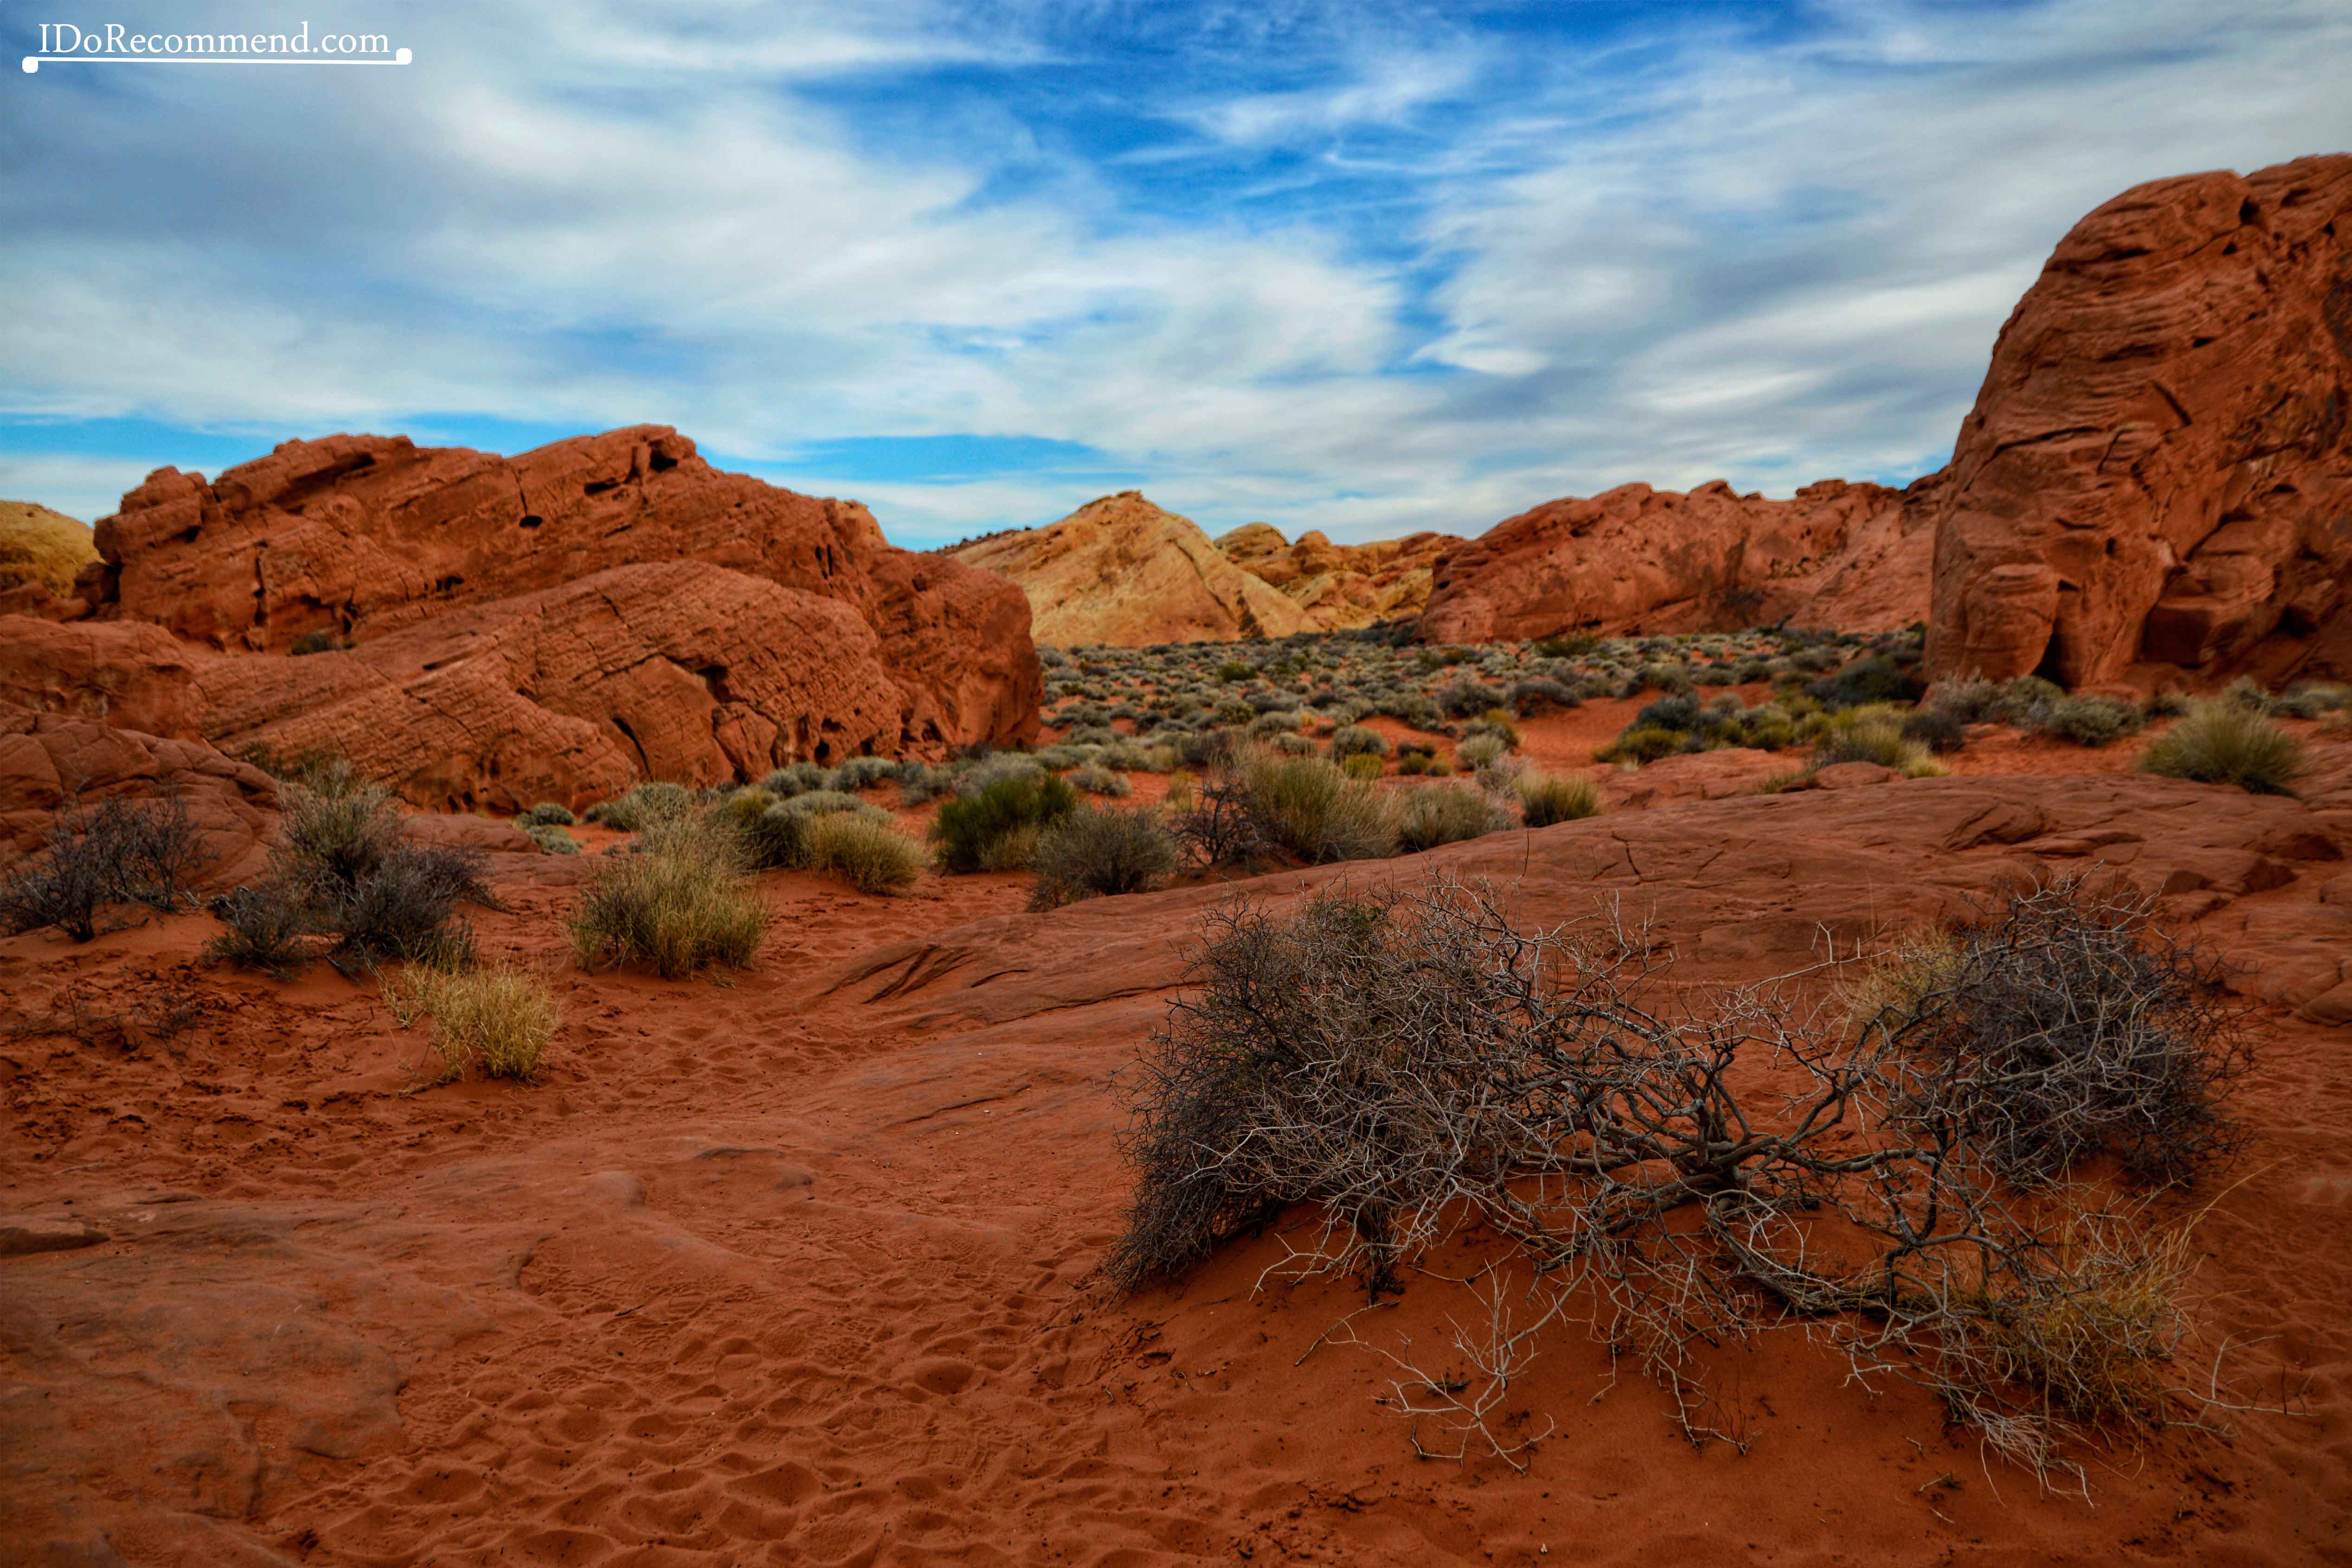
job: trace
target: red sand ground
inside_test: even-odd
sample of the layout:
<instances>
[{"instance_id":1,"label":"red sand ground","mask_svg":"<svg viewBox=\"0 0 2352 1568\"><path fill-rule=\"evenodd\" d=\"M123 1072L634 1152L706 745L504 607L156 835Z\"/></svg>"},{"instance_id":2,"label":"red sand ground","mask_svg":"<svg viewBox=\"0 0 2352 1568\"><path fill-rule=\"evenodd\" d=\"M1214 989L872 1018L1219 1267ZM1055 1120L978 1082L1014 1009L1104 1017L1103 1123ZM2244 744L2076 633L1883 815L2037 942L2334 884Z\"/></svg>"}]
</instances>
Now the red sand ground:
<instances>
[{"instance_id":1,"label":"red sand ground","mask_svg":"<svg viewBox=\"0 0 2352 1568\"><path fill-rule=\"evenodd\" d=\"M1749 1448L1684 1444L1659 1394L1571 1329L1549 1342L1520 1395L1559 1425L1528 1472L1416 1461L1370 1356L1316 1342L1360 1298L1337 1285L1252 1292L1277 1242L1237 1246L1182 1289L1117 1300L1095 1274L1125 1199L1110 1081L1158 1020L1209 886L1024 915L1024 877L926 878L912 898L871 899L805 875L762 879L776 922L756 971L689 984L570 970L560 924L587 863L512 857L498 871L512 909L478 920L485 947L544 966L569 1015L543 1083L416 1088L423 1035L398 1031L372 986L320 973L287 985L192 963L211 921L184 916L76 947L43 934L0 942L5 1150L0 1226L94 1243L0 1258L0 1561L92 1563L2352 1563L2352 1067L2344 1033L2265 1005L2242 1106L2259 1136L2202 1226L2197 1314L2252 1388L2294 1411L2234 1416L2232 1434L2091 1457L2094 1505L2038 1495L2029 1477L1994 1469L1915 1392L1848 1386L1836 1359L1790 1330L1717 1359L1716 1385ZM1601 891L1646 901L1697 979L1752 978L1801 963L1822 931L1849 944L1932 918L2000 875L2107 857L2134 875L2205 880L2167 906L2226 951L2306 994L2348 958L2346 867L2279 847L2352 845L2352 748L2336 745L2312 806L2149 780L1902 782L1829 794L1670 804L1384 864L1261 879L1273 894L1336 877L1414 876L1426 863L1518 879L1532 919L1579 913ZM1622 727L1633 704L1596 704L1528 726L1531 756L1567 768ZM2129 756L2021 743L1966 755L2006 772L2114 773ZM1423 1279L1379 1322L1438 1351L1460 1295ZM2036 830L2012 843L1975 829L2023 813Z\"/></svg>"}]
</instances>

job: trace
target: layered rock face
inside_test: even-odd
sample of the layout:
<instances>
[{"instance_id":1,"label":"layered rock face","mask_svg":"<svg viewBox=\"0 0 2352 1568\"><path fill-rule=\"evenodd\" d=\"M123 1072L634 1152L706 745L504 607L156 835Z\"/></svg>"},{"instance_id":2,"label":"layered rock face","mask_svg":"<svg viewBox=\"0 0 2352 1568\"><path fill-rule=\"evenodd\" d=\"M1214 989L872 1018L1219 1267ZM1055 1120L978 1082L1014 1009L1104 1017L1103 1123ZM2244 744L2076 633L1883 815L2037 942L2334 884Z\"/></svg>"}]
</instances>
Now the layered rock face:
<instances>
[{"instance_id":1,"label":"layered rock face","mask_svg":"<svg viewBox=\"0 0 2352 1568\"><path fill-rule=\"evenodd\" d=\"M2223 172L2159 181L2131 189L2089 214L2064 237L2002 331L1976 405L1960 432L1937 538L1928 668L1937 676L2043 674L2069 685L2105 683L2184 666L2211 679L2245 669L2267 680L2352 674L2352 618L2343 612L2352 583L2352 155L2306 158L2242 177Z\"/></svg>"},{"instance_id":2,"label":"layered rock face","mask_svg":"<svg viewBox=\"0 0 2352 1568\"><path fill-rule=\"evenodd\" d=\"M1027 594L1034 638L1041 644L1137 646L1283 636L1315 628L1307 612L1290 598L1229 560L1196 524L1130 491L1095 500L1053 525L990 536L944 552L947 559L1009 577Z\"/></svg>"},{"instance_id":3,"label":"layered rock face","mask_svg":"<svg viewBox=\"0 0 2352 1568\"><path fill-rule=\"evenodd\" d=\"M688 439L664 426L639 426L555 443L510 459L460 448L420 448L404 437L345 436L287 444L205 484L201 476L160 469L98 526L100 615L145 620L220 649L283 653L306 633L364 642L462 608L571 584L617 565L698 561L846 606L873 630L901 713L887 749L921 750L1021 738L1032 729L1041 681L1020 595L1007 584L933 559L894 550L862 505L808 497L710 468Z\"/></svg>"},{"instance_id":4,"label":"layered rock face","mask_svg":"<svg viewBox=\"0 0 2352 1568\"><path fill-rule=\"evenodd\" d=\"M1345 630L1419 615L1428 601L1433 563L1441 554L1465 542L1454 536L1423 531L1397 540L1357 545L1334 544L1320 531L1309 531L1293 543L1269 524L1247 524L1216 538L1215 546L1228 560L1294 601L1318 630Z\"/></svg>"},{"instance_id":5,"label":"layered rock face","mask_svg":"<svg viewBox=\"0 0 2352 1568\"><path fill-rule=\"evenodd\" d=\"M1720 480L1682 494L1632 483L1594 497L1556 500L1505 521L1439 558L1421 630L1426 641L1462 642L1533 638L1577 630L1603 636L1728 630L1784 621L1857 631L1896 629L1927 614L1935 504L1941 476L1931 476L1901 491L1873 484L1822 480L1785 502L1737 493Z\"/></svg>"},{"instance_id":6,"label":"layered rock face","mask_svg":"<svg viewBox=\"0 0 2352 1568\"><path fill-rule=\"evenodd\" d=\"M267 774L199 742L147 734L91 719L41 712L0 700L0 864L37 848L58 810L114 796L177 798L186 804L191 822L217 858L208 869L211 879L226 882L250 878L259 868L275 833L279 797L277 783Z\"/></svg>"},{"instance_id":7,"label":"layered rock face","mask_svg":"<svg viewBox=\"0 0 2352 1568\"><path fill-rule=\"evenodd\" d=\"M0 700L38 711L89 720L167 738L194 740L203 738L203 700L194 683L195 666L205 657L158 627L139 623L57 622L42 617L0 615Z\"/></svg>"},{"instance_id":8,"label":"layered rock face","mask_svg":"<svg viewBox=\"0 0 2352 1568\"><path fill-rule=\"evenodd\" d=\"M674 430L645 426L560 442L514 458L370 436L289 443L215 479L160 469L96 529L104 565L87 581L102 620L73 629L91 636L142 628L185 653L204 732L221 744L337 748L420 805L511 805L597 798L644 776L710 781L806 757L826 762L859 752L932 754L979 742L1015 742L1034 737L1042 681L1021 591L980 571L890 547L863 506L806 497L711 468ZM76 683L79 703L17 695L36 706L91 713L97 682ZM163 659L164 649L124 649L132 665ZM26 681L0 658L0 690Z\"/></svg>"},{"instance_id":9,"label":"layered rock face","mask_svg":"<svg viewBox=\"0 0 2352 1568\"><path fill-rule=\"evenodd\" d=\"M342 649L296 658L226 658L206 661L198 675L212 737L231 752L260 742L289 754L315 747L346 752L363 776L394 782L407 799L422 805L523 807L548 799L580 807L648 777L703 784L759 774L795 758L827 760L893 748L901 724L898 698L874 631L847 604L689 560L616 567L564 585L454 612Z\"/></svg>"}]
</instances>

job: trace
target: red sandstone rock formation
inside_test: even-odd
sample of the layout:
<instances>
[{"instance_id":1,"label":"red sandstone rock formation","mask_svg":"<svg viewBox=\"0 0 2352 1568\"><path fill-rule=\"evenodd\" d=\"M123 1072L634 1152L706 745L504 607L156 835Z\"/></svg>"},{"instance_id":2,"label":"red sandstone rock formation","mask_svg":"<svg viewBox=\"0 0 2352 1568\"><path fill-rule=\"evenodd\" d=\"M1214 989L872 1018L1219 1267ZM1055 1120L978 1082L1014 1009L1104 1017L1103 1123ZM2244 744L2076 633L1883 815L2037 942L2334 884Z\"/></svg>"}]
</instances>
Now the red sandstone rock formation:
<instances>
[{"instance_id":1,"label":"red sandstone rock formation","mask_svg":"<svg viewBox=\"0 0 2352 1568\"><path fill-rule=\"evenodd\" d=\"M201 739L203 704L194 679L197 654L158 627L134 623L57 622L29 616L0 616L0 700L41 711L94 720L122 728L183 740Z\"/></svg>"},{"instance_id":2,"label":"red sandstone rock formation","mask_svg":"<svg viewBox=\"0 0 2352 1568\"><path fill-rule=\"evenodd\" d=\"M275 832L278 796L277 782L253 766L233 761L202 743L137 732L94 720L44 712L0 700L0 863L35 848L61 807L116 795L177 797L186 803L191 820L219 858L210 870L213 880L229 881L249 878L257 871Z\"/></svg>"},{"instance_id":3,"label":"red sandstone rock formation","mask_svg":"<svg viewBox=\"0 0 2352 1568\"><path fill-rule=\"evenodd\" d=\"M387 781L417 805L524 807L546 799L582 807L647 777L708 784L808 757L822 761L894 749L901 731L900 701L874 630L847 604L698 561L614 567L566 585L471 606L341 649L301 658L215 658L199 671L210 733L226 750L263 742L288 753L318 747L347 753L363 776Z\"/></svg>"},{"instance_id":4,"label":"red sandstone rock formation","mask_svg":"<svg viewBox=\"0 0 2352 1568\"><path fill-rule=\"evenodd\" d=\"M2069 685L2095 684L2184 666L2212 677L2244 668L2273 682L2296 674L2352 675L2352 617L2343 614L2352 579L2352 155L2301 159L2243 177L2224 171L2159 181L2131 189L2089 214L2063 238L2001 332L1978 401L1960 433L1937 537L1929 668L1935 674L2009 677L2038 670Z\"/></svg>"},{"instance_id":5,"label":"red sandstone rock formation","mask_svg":"<svg viewBox=\"0 0 2352 1568\"><path fill-rule=\"evenodd\" d=\"M159 469L95 531L105 565L92 587L102 617L141 619L225 651L283 654L305 633L366 643L463 609L561 587L617 566L698 562L844 606L872 633L865 644L888 678L877 690L889 721L859 735L879 751L926 751L1033 735L1042 685L1022 595L1009 584L949 561L894 550L862 505L810 498L710 468L687 438L666 427L640 426L554 443L510 459L460 448L420 448L404 437L345 436L287 444L205 484L202 476ZM832 633L834 617L806 623Z\"/></svg>"},{"instance_id":6,"label":"red sandstone rock formation","mask_svg":"<svg viewBox=\"0 0 2352 1568\"><path fill-rule=\"evenodd\" d=\"M1786 502L1737 493L1720 480L1683 494L1631 483L1595 497L1556 500L1502 522L1438 559L1421 634L1429 641L1464 642L1538 637L1572 630L1607 635L1727 630L1785 620L1858 631L1896 629L1926 616L1937 475L1901 489L1831 479L1812 484Z\"/></svg>"},{"instance_id":7,"label":"red sandstone rock formation","mask_svg":"<svg viewBox=\"0 0 2352 1568\"><path fill-rule=\"evenodd\" d=\"M1423 531L1396 540L1353 545L1335 544L1320 531L1309 531L1292 542L1270 525L1258 521L1230 531L1214 541L1217 549L1230 561L1297 603L1316 630L1344 630L1418 615L1427 604L1434 562L1447 551L1467 542L1451 535Z\"/></svg>"}]
</instances>

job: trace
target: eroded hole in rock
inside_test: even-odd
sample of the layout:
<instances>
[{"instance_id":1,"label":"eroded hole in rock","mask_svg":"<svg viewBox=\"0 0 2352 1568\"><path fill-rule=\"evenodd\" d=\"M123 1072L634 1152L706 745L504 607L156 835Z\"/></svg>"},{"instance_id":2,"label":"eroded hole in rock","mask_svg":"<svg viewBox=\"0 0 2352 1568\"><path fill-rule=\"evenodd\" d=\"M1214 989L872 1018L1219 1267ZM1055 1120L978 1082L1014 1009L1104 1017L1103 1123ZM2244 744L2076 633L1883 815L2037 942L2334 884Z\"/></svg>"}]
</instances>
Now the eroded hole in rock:
<instances>
[{"instance_id":1,"label":"eroded hole in rock","mask_svg":"<svg viewBox=\"0 0 2352 1568\"><path fill-rule=\"evenodd\" d=\"M589 482L583 487L585 494L590 497L601 495L618 488L621 480L607 479Z\"/></svg>"},{"instance_id":2,"label":"eroded hole in rock","mask_svg":"<svg viewBox=\"0 0 2352 1568\"><path fill-rule=\"evenodd\" d=\"M527 530L540 528L543 523L544 519L536 514L525 514L520 520L520 526Z\"/></svg>"},{"instance_id":3,"label":"eroded hole in rock","mask_svg":"<svg viewBox=\"0 0 2352 1568\"><path fill-rule=\"evenodd\" d=\"M650 458L650 467L653 471L663 471L675 468L677 464L677 458L656 450Z\"/></svg>"}]
</instances>

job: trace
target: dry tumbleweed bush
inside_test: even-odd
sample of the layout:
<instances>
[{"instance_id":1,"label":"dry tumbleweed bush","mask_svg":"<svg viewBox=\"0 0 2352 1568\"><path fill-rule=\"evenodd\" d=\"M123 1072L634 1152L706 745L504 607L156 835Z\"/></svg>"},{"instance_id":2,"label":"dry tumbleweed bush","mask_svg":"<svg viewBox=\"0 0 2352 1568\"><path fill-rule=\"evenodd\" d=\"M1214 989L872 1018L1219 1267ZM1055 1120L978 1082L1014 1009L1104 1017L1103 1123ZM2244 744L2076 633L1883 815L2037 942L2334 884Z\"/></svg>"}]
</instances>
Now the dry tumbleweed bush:
<instances>
[{"instance_id":1,"label":"dry tumbleweed bush","mask_svg":"<svg viewBox=\"0 0 2352 1568\"><path fill-rule=\"evenodd\" d=\"M1587 921L1523 935L1490 888L1433 879L1413 891L1323 891L1285 916L1239 900L1213 912L1185 992L1124 1084L1134 1117L1124 1150L1139 1178L1129 1226L1108 1267L1123 1286L1182 1275L1223 1242L1310 1205L1268 1275L1355 1274L1376 1304L1444 1241L1475 1231L1507 1245L1477 1283L1483 1308L1454 1337L1467 1373L1440 1376L1357 1333L1358 1313L1326 1338L1372 1347L1403 1372L1384 1404L1454 1433L1421 1453L1463 1455L1475 1438L1513 1462L1536 1435L1496 1429L1491 1416L1548 1324L1572 1314L1666 1387L1693 1441L1713 1435L1695 1356L1793 1316L1843 1349L1857 1379L1904 1378L1928 1387L1993 1450L2048 1479L2079 1473L2061 1447L2109 1424L2165 1425L2189 1407L2161 1373L2185 1331L2173 1291L2188 1268L2186 1246L2066 1173L2091 1155L2115 1155L2130 1176L2178 1181L2231 1146L2217 1098L2241 1056L2192 959L2148 931L2146 907L2065 881L2023 894L1946 944L1920 944L1846 1008L1801 1003L1790 983L1676 992L1654 983L1666 960L1610 906Z\"/></svg>"}]
</instances>

